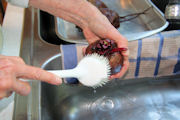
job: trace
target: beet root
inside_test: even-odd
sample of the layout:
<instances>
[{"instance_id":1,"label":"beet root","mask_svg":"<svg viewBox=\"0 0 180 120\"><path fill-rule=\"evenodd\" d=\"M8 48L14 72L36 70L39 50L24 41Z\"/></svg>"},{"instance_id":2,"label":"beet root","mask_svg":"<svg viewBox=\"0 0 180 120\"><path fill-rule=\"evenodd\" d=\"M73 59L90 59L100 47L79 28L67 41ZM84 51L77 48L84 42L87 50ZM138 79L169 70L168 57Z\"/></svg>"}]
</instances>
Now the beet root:
<instances>
[{"instance_id":1,"label":"beet root","mask_svg":"<svg viewBox=\"0 0 180 120\"><path fill-rule=\"evenodd\" d=\"M119 49L116 43L115 42L115 41L108 39L102 39L100 40L99 40L93 43L88 46L85 53L86 55L89 54L98 53L96 54L102 55L108 58L110 66L111 66L111 71L112 71L117 67L121 65L122 67L123 61L123 56L121 54L121 49Z\"/></svg>"}]
</instances>

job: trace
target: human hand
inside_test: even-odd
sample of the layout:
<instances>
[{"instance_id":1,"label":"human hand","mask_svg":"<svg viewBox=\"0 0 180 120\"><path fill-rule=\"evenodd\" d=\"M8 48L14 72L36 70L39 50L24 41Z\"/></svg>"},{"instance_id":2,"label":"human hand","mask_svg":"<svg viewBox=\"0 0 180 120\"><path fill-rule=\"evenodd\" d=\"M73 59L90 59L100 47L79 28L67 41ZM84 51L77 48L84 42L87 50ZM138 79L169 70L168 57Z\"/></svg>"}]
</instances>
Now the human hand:
<instances>
[{"instance_id":1,"label":"human hand","mask_svg":"<svg viewBox=\"0 0 180 120\"><path fill-rule=\"evenodd\" d=\"M123 57L123 64L120 72L110 76L110 79L119 78L123 76L126 72L128 70L129 64L129 57L128 42L126 38L120 34L118 30L113 26L111 24L107 18L102 14L96 10L94 10L94 16L89 17L88 20L90 22L86 22L88 23L88 26L83 28L83 32L87 40L90 44L102 38L108 38L115 41L117 44L119 49L120 48L127 48L127 50L125 51L121 51L121 53Z\"/></svg>"},{"instance_id":2,"label":"human hand","mask_svg":"<svg viewBox=\"0 0 180 120\"><path fill-rule=\"evenodd\" d=\"M117 43L119 48L124 48L128 48L128 42L126 38L121 35L117 29L113 27L107 18L93 5L89 2L85 0L38 0L30 0L29 3L32 6L40 9L50 13L65 20L73 23L80 27L83 31L84 35L87 40L89 44L94 42L102 38L107 38L113 40ZM128 61L129 54L129 50L127 49L127 51L122 51L123 59L123 65L120 72L110 77L111 79L116 78L122 77L125 73L127 70L129 66L129 59Z\"/></svg>"},{"instance_id":3,"label":"human hand","mask_svg":"<svg viewBox=\"0 0 180 120\"><path fill-rule=\"evenodd\" d=\"M49 83L54 85L58 85L62 83L62 80L58 77L51 73L43 70L42 69L26 65L23 60L19 57L4 56L0 55L0 99L10 96L13 91L21 95L28 95L30 92L31 88L28 82L24 82L20 80L20 78L24 78L29 79L38 80Z\"/></svg>"},{"instance_id":4,"label":"human hand","mask_svg":"<svg viewBox=\"0 0 180 120\"><path fill-rule=\"evenodd\" d=\"M119 73L114 74L110 76L110 79L118 78L123 76L127 70L129 66L129 59L128 61L129 50L127 49L121 48L123 49L119 49L117 50L121 50L117 52L121 52L122 57L118 58L116 55L116 58L113 54L114 57L111 58L109 62L110 62L110 65L112 65L112 69L114 69L114 68L113 66L118 63L115 63L120 60L121 62L121 59L123 63L121 65L121 69ZM88 46L88 48L83 48L83 51L84 55L89 53L89 51L91 55L91 52L95 52L96 50L92 49L93 48L92 46L96 47L94 46L98 45L96 43L98 42L95 42ZM121 43L116 42L119 47L119 43L121 46ZM97 53L98 51L100 52L101 50L100 51L98 50L97 49ZM100 53L101 54L104 54L102 53L104 52ZM103 38L102 40L104 40ZM96 48L98 49L100 48ZM110 49L112 49L111 47Z\"/></svg>"}]
</instances>

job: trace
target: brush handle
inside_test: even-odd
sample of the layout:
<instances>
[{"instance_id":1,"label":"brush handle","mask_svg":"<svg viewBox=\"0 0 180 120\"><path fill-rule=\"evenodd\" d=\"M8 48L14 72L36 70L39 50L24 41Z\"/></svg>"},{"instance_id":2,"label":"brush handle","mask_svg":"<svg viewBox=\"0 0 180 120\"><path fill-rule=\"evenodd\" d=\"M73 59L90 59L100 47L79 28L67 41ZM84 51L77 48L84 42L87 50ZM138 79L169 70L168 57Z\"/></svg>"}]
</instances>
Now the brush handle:
<instances>
[{"instance_id":1,"label":"brush handle","mask_svg":"<svg viewBox=\"0 0 180 120\"><path fill-rule=\"evenodd\" d=\"M48 70L48 72L50 72L62 78L68 78L72 77L77 78L81 77L84 73L84 70L82 70L78 68L73 68L75 69L61 70ZM24 79L19 79L22 81L29 82L27 81L32 81L34 80Z\"/></svg>"},{"instance_id":2,"label":"brush handle","mask_svg":"<svg viewBox=\"0 0 180 120\"><path fill-rule=\"evenodd\" d=\"M62 78L67 78L71 77L78 78L82 76L83 71L79 70L81 69L75 68L74 69L64 70L51 70L47 71L50 72Z\"/></svg>"}]
</instances>

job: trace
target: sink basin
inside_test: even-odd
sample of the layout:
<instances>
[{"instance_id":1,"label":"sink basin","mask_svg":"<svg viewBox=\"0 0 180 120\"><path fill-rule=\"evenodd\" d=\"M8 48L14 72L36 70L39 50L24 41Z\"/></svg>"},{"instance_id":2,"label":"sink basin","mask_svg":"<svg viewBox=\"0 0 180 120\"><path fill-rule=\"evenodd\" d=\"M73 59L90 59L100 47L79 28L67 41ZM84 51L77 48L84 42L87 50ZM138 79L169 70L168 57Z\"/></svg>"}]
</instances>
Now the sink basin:
<instances>
[{"instance_id":1,"label":"sink basin","mask_svg":"<svg viewBox=\"0 0 180 120\"><path fill-rule=\"evenodd\" d=\"M82 86L83 85L76 85L64 84L59 86L55 86L44 83L41 83L41 114L42 120L178 120L180 117L180 76L172 76L174 77L151 78L138 79L126 80L121 80L117 79L110 82L105 86L100 88L94 89ZM59 54L54 56L49 60L42 65L43 69L48 70L59 69L61 61L61 55Z\"/></svg>"}]
</instances>

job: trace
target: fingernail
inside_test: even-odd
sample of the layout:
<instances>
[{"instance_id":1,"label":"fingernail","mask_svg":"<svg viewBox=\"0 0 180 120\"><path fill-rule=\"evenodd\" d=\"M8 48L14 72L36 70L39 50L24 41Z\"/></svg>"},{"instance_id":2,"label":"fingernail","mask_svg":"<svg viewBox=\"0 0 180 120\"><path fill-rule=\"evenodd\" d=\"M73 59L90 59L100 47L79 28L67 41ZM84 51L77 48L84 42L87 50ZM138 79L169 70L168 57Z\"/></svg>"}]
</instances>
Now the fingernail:
<instances>
[{"instance_id":1,"label":"fingernail","mask_svg":"<svg viewBox=\"0 0 180 120\"><path fill-rule=\"evenodd\" d=\"M58 76L56 76L56 81L55 79L56 83L54 84L58 85L62 84L62 79Z\"/></svg>"}]
</instances>

